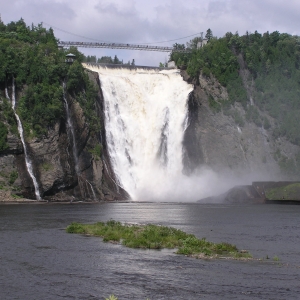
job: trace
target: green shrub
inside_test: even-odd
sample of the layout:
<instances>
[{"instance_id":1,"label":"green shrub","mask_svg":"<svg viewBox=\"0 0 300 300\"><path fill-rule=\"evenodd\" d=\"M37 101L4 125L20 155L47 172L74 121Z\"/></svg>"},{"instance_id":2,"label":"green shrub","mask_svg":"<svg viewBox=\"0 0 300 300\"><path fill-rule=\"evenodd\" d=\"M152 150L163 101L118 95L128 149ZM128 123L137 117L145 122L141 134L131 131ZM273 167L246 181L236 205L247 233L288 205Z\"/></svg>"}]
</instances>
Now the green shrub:
<instances>
[{"instance_id":1,"label":"green shrub","mask_svg":"<svg viewBox=\"0 0 300 300\"><path fill-rule=\"evenodd\" d=\"M209 99L208 97L209 103L209 107L215 112L219 112L221 111L221 107L220 103L219 103L216 101L214 99L211 94L210 96L209 94Z\"/></svg>"},{"instance_id":2,"label":"green shrub","mask_svg":"<svg viewBox=\"0 0 300 300\"><path fill-rule=\"evenodd\" d=\"M113 295L111 295L107 298L104 299L106 300L118 300L118 298L112 294Z\"/></svg>"},{"instance_id":3,"label":"green shrub","mask_svg":"<svg viewBox=\"0 0 300 300\"><path fill-rule=\"evenodd\" d=\"M9 185L13 185L14 183L18 177L18 173L17 171L13 171L10 173L9 180Z\"/></svg>"},{"instance_id":4,"label":"green shrub","mask_svg":"<svg viewBox=\"0 0 300 300\"><path fill-rule=\"evenodd\" d=\"M80 234L86 233L86 231L83 225L75 222L71 223L66 229L66 231L69 233L82 233Z\"/></svg>"},{"instance_id":5,"label":"green shrub","mask_svg":"<svg viewBox=\"0 0 300 300\"><path fill-rule=\"evenodd\" d=\"M8 149L7 138L8 131L7 128L3 122L0 122L0 151L2 151Z\"/></svg>"},{"instance_id":6,"label":"green shrub","mask_svg":"<svg viewBox=\"0 0 300 300\"><path fill-rule=\"evenodd\" d=\"M210 71L208 67L204 66L202 70L202 74L207 77L211 76L210 75Z\"/></svg>"},{"instance_id":7,"label":"green shrub","mask_svg":"<svg viewBox=\"0 0 300 300\"><path fill-rule=\"evenodd\" d=\"M244 125L244 120L242 116L239 112L235 110L233 114L233 117L235 122L238 126L243 127Z\"/></svg>"},{"instance_id":8,"label":"green shrub","mask_svg":"<svg viewBox=\"0 0 300 300\"><path fill-rule=\"evenodd\" d=\"M246 118L248 121L252 121L254 123L258 126L262 126L262 121L259 113L257 108L254 106L249 106L247 109L246 114Z\"/></svg>"},{"instance_id":9,"label":"green shrub","mask_svg":"<svg viewBox=\"0 0 300 300\"><path fill-rule=\"evenodd\" d=\"M100 144L98 144L91 150L88 151L93 155L96 160L99 160L101 158L102 150L102 145Z\"/></svg>"},{"instance_id":10,"label":"green shrub","mask_svg":"<svg viewBox=\"0 0 300 300\"><path fill-rule=\"evenodd\" d=\"M53 169L53 165L49 164L51 163L45 162L40 166L42 167L44 171L48 171L52 169Z\"/></svg>"}]
</instances>

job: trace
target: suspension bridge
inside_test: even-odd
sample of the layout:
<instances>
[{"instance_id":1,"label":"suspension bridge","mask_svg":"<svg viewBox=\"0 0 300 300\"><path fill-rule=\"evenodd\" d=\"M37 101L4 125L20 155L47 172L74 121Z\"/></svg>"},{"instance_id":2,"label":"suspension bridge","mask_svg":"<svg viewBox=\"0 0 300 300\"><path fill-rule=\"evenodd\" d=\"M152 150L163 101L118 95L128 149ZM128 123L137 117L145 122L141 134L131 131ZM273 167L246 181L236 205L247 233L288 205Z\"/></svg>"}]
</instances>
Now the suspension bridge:
<instances>
[{"instance_id":1,"label":"suspension bridge","mask_svg":"<svg viewBox=\"0 0 300 300\"><path fill-rule=\"evenodd\" d=\"M129 44L121 43L107 43L91 42L87 42L65 41L59 41L58 46L63 47L68 47L72 46L76 47L93 48L103 48L118 49L135 50L148 51L169 52L176 52L187 53L191 51L190 49L179 49L172 47L159 46L147 45Z\"/></svg>"}]
</instances>

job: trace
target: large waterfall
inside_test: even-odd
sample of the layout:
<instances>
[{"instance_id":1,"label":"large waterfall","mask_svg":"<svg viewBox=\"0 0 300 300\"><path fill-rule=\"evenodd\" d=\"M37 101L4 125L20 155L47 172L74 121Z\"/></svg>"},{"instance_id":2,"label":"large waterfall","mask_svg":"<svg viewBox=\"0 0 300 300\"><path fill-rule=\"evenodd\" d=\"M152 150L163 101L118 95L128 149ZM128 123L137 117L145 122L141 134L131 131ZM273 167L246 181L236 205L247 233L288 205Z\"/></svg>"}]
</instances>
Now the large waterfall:
<instances>
[{"instance_id":1,"label":"large waterfall","mask_svg":"<svg viewBox=\"0 0 300 300\"><path fill-rule=\"evenodd\" d=\"M166 70L134 68L107 68L103 66L91 65L84 65L89 69L98 73L104 98L106 139L111 162L119 185L127 191L133 200L172 200L177 197L178 187L183 176L183 148L182 144L185 130L188 123L188 115L187 102L189 94L193 89L192 85L185 82L182 78L178 70Z\"/></svg>"}]
</instances>

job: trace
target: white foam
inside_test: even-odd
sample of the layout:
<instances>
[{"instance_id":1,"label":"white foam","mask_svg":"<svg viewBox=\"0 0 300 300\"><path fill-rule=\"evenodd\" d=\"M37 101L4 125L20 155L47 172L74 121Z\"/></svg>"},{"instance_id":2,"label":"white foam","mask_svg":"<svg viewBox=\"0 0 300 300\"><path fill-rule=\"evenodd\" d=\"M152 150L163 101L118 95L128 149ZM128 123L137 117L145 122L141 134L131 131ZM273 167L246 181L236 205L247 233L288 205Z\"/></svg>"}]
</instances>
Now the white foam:
<instances>
[{"instance_id":1,"label":"white foam","mask_svg":"<svg viewBox=\"0 0 300 300\"><path fill-rule=\"evenodd\" d=\"M109 68L87 65L84 66L92 70L98 72L104 97L106 138L111 161L113 168L118 180L118 184L128 192L133 200L161 200L172 199L178 191L178 178L184 177L182 173L183 167L183 148L182 144L187 121L187 102L189 93L193 90L193 86L183 80L178 70L169 70L114 68Z\"/></svg>"}]
</instances>

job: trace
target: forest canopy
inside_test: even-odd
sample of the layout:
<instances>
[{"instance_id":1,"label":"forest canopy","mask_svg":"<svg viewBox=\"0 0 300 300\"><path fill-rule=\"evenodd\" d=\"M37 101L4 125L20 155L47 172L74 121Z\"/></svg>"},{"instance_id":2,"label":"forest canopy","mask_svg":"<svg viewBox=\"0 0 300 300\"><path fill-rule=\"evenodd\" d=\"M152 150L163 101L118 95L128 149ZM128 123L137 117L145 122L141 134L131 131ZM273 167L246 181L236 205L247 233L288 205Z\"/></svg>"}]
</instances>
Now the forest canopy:
<instances>
[{"instance_id":1,"label":"forest canopy","mask_svg":"<svg viewBox=\"0 0 300 300\"><path fill-rule=\"evenodd\" d=\"M94 100L96 91L90 82L81 64L84 59L84 55L75 48L65 49L60 49L58 45L52 29L45 29L42 24L27 26L23 19L16 22L11 22L6 25L0 21L0 85L1 89L13 85L13 80L18 92L22 91L22 96L20 97L17 109L18 113L22 120L26 135L41 136L46 134L49 127L53 126L57 120L62 117L63 107L63 82L66 82L67 90L69 94L81 100L83 106L87 108L85 112L86 117L93 127L97 127L98 123L94 117L95 109L91 107ZM68 52L76 55L76 62L72 65L65 63L65 57ZM7 112L2 115L2 119L9 115L10 108L3 102L0 109ZM13 117L4 121L12 126L15 121Z\"/></svg>"},{"instance_id":2,"label":"forest canopy","mask_svg":"<svg viewBox=\"0 0 300 300\"><path fill-rule=\"evenodd\" d=\"M174 60L177 66L185 66L189 75L197 81L200 74L209 77L211 73L227 89L229 96L229 104L241 103L245 109L247 121L253 122L258 126L262 126L268 130L270 125L267 119L262 116L263 111L275 119L275 128L272 133L276 137L283 136L296 145L300 145L300 132L298 126L300 111L300 37L278 32L267 33L261 34L256 31L241 36L237 33L233 34L229 32L222 38L213 37L211 31L209 34L210 38L207 44L198 49L189 45L195 45L195 38L186 45L192 49L192 53L171 53L170 60ZM253 98L254 106L249 105L250 100L240 74L242 68L249 70L255 88ZM223 103L223 111L228 107L228 101ZM186 46L175 44L176 48Z\"/></svg>"}]
</instances>

